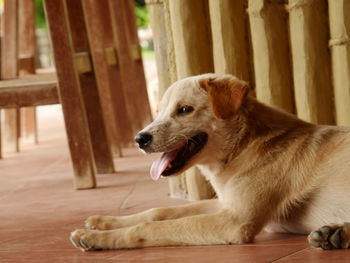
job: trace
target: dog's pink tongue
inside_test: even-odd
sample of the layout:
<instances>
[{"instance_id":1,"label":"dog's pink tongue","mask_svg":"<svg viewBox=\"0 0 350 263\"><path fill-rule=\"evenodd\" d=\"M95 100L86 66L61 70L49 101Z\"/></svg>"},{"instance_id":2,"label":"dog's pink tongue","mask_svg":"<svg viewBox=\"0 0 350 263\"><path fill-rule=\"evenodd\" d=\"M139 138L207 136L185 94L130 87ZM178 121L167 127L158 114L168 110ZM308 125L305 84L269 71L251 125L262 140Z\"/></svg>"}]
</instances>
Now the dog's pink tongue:
<instances>
[{"instance_id":1,"label":"dog's pink tongue","mask_svg":"<svg viewBox=\"0 0 350 263\"><path fill-rule=\"evenodd\" d=\"M167 152L163 153L161 157L152 163L152 165L150 171L151 178L156 181L157 180L159 179L161 175L175 158L179 150L178 149L170 152Z\"/></svg>"}]
</instances>

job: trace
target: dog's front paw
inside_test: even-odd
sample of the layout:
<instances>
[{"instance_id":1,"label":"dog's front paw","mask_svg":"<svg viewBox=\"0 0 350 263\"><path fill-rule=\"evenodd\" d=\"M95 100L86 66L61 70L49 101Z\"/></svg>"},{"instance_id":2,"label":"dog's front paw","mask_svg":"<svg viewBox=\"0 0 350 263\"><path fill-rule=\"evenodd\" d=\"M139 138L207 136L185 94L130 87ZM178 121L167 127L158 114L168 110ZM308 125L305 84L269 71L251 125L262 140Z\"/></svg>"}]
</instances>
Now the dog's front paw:
<instances>
[{"instance_id":1,"label":"dog's front paw","mask_svg":"<svg viewBox=\"0 0 350 263\"><path fill-rule=\"evenodd\" d=\"M348 231L350 228L350 223L346 223L343 225L326 225L322 227L317 230L310 233L308 237L309 244L314 247L320 247L325 250L335 249L348 248L349 246L349 235Z\"/></svg>"},{"instance_id":2,"label":"dog's front paw","mask_svg":"<svg viewBox=\"0 0 350 263\"><path fill-rule=\"evenodd\" d=\"M95 250L100 250L104 248L97 245L97 241L98 237L97 230L78 229L78 230L73 231L70 236L70 240L71 242L75 247L80 249L84 251Z\"/></svg>"},{"instance_id":3,"label":"dog's front paw","mask_svg":"<svg viewBox=\"0 0 350 263\"><path fill-rule=\"evenodd\" d=\"M107 230L116 229L122 227L118 222L118 221L117 217L109 216L104 216L94 215L96 216L91 216L87 218L85 222L85 226L87 229L100 230Z\"/></svg>"},{"instance_id":4,"label":"dog's front paw","mask_svg":"<svg viewBox=\"0 0 350 263\"><path fill-rule=\"evenodd\" d=\"M106 230L108 229L105 222L104 222L103 218L104 218L103 216L95 215L96 216L91 216L86 219L85 222L85 226L87 229L100 230Z\"/></svg>"}]
</instances>

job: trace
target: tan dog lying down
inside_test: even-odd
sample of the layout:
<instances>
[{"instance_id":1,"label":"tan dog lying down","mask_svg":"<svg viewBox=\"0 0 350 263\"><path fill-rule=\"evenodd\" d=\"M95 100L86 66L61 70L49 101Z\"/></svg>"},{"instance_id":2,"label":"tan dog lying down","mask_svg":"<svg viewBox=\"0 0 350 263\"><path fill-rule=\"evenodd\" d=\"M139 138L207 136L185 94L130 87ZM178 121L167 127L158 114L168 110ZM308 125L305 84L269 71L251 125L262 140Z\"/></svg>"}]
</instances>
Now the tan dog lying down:
<instances>
[{"instance_id":1,"label":"tan dog lying down","mask_svg":"<svg viewBox=\"0 0 350 263\"><path fill-rule=\"evenodd\" d=\"M86 228L72 232L71 241L75 246L84 250L103 249L135 248L157 246L229 244L251 242L263 228L273 231L295 233L311 233L308 240L312 246L328 249L349 247L350 226L343 221L350 220L350 128L327 126L318 126L302 121L287 113L260 103L250 95L247 84L230 75L205 74L184 79L173 84L166 92L160 104L160 111L155 121L141 131L135 138L141 149L148 153L157 152L164 152L161 158L152 164L151 175L155 180L162 176L177 175L195 164L212 184L219 199L202 201L177 207L157 208L133 215L116 217L108 216L92 216L87 219Z\"/></svg>"}]
</instances>

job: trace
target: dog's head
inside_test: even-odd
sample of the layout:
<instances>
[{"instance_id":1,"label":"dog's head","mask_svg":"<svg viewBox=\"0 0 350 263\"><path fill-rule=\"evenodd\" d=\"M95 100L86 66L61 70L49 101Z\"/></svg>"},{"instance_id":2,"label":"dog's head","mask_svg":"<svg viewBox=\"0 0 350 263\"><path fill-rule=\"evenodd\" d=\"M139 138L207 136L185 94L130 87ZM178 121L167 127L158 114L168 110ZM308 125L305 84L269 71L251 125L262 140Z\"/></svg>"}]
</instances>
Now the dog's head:
<instances>
[{"instance_id":1,"label":"dog's head","mask_svg":"<svg viewBox=\"0 0 350 263\"><path fill-rule=\"evenodd\" d=\"M239 110L247 95L249 89L247 84L233 76L229 75L206 74L203 75L191 77L175 82L165 93L159 105L159 111L156 119L136 135L135 139L141 149L147 153L158 152L163 152L162 156L154 162L151 168L151 177L155 180L160 178L160 176L167 176L179 174L195 164L199 163L207 159L216 154L214 151L220 151L220 147L225 147L218 142L226 143L217 137L222 136L222 130L226 123L231 122Z\"/></svg>"}]
</instances>

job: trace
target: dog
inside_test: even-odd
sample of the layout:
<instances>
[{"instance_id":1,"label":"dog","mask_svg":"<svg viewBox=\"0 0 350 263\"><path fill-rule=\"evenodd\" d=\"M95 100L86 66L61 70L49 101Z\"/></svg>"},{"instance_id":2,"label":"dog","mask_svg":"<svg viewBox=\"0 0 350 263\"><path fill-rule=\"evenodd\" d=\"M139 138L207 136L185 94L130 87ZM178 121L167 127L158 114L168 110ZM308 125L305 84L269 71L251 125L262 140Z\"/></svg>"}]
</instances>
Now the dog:
<instances>
[{"instance_id":1,"label":"dog","mask_svg":"<svg viewBox=\"0 0 350 263\"><path fill-rule=\"evenodd\" d=\"M325 249L348 248L350 244L350 224L345 221L350 219L350 128L342 127L314 125L278 109L262 104L255 99L247 83L231 75L206 74L183 79L176 82L166 91L160 103L158 117L134 138L145 153L163 152L162 156L151 165L151 178L157 180L161 177L175 176L195 165L212 185L217 195L216 199L200 201L176 207L155 208L134 215L114 217L110 216L91 216L86 221L86 229L79 229L71 233L70 239L75 246L83 250L134 248L158 246L206 245L221 244L240 244L254 241L255 236L264 228L269 231L303 234L309 234L308 239L311 246Z\"/></svg>"}]
</instances>

